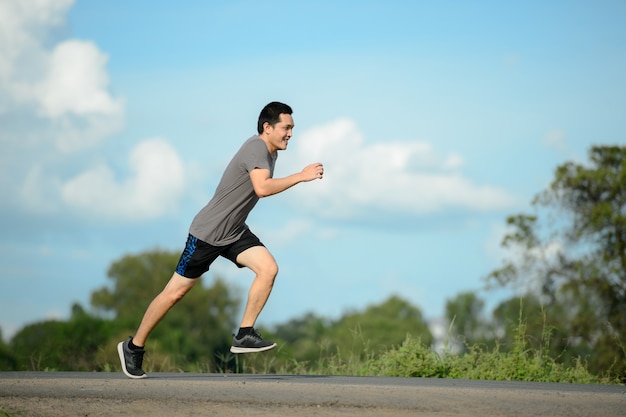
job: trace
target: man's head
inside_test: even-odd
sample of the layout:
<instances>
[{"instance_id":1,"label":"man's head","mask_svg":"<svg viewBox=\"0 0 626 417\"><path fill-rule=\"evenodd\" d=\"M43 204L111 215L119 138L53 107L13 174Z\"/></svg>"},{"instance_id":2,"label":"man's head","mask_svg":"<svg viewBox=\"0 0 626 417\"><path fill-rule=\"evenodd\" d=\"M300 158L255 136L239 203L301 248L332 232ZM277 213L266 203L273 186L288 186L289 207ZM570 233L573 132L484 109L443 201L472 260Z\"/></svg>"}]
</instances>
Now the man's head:
<instances>
[{"instance_id":1,"label":"man's head","mask_svg":"<svg viewBox=\"0 0 626 417\"><path fill-rule=\"evenodd\" d=\"M278 102L271 102L264 107L260 113L258 121L257 130L259 134L263 133L264 129L264 124L267 123L273 127L277 123L281 121L280 116L282 114L292 115L292 110L290 106L286 104Z\"/></svg>"},{"instance_id":2,"label":"man's head","mask_svg":"<svg viewBox=\"0 0 626 417\"><path fill-rule=\"evenodd\" d=\"M265 106L261 112L258 123L258 135L265 141L269 151L272 154L279 150L287 150L288 142L292 135L292 130L294 126L291 107L285 104L277 102L272 102Z\"/></svg>"}]
</instances>

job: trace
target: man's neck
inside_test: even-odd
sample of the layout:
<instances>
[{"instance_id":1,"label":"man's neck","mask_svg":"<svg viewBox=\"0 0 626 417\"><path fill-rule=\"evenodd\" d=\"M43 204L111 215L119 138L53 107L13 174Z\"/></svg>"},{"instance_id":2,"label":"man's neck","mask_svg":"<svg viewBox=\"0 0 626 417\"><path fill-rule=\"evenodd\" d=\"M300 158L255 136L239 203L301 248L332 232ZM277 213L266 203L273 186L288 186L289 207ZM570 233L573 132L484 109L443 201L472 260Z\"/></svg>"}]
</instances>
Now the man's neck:
<instances>
[{"instance_id":1,"label":"man's neck","mask_svg":"<svg viewBox=\"0 0 626 417\"><path fill-rule=\"evenodd\" d=\"M268 150L268 152L272 155L277 154L275 153L279 150L273 147L266 136L262 134L261 134L259 135L258 135L260 139L264 141Z\"/></svg>"}]
</instances>

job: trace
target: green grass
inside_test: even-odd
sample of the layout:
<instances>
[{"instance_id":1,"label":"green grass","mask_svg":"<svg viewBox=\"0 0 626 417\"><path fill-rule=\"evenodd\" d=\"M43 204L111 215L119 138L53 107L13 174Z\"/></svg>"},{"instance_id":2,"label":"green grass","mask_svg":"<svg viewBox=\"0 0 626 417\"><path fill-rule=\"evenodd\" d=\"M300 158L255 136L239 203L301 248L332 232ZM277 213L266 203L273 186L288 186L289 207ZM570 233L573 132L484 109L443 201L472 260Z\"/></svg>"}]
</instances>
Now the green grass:
<instances>
[{"instance_id":1,"label":"green grass","mask_svg":"<svg viewBox=\"0 0 626 417\"><path fill-rule=\"evenodd\" d=\"M480 380L496 380L596 384L624 384L620 376L596 375L590 372L584 360L579 359L565 366L550 354L550 329L544 329L540 342L531 347L525 324L520 318L512 346L506 350L498 344L490 348L483 345L465 345L465 353L457 354L448 349L438 353L418 339L407 336L403 343L382 352L370 348L368 343L355 331L355 344L344 351L331 349L321 345L319 356L314 360L304 361L295 359L292 354L285 352L280 345L277 350L255 355L234 355L236 373L300 375L326 375L446 378ZM234 372L231 370L215 369L214 365L206 363L177 363L174 357L166 354L148 355L143 368L148 372ZM228 353L219 359L221 363L231 363L232 354ZM119 371L119 364L104 366L104 370Z\"/></svg>"},{"instance_id":2,"label":"green grass","mask_svg":"<svg viewBox=\"0 0 626 417\"><path fill-rule=\"evenodd\" d=\"M574 365L568 367L558 362L550 356L548 347L549 333L544 334L543 346L538 349L531 349L527 341L525 325L519 324L514 344L511 350L504 352L498 344L490 350L478 345L467 347L467 352L463 354L454 354L447 351L439 354L419 341L408 336L402 344L381 354L364 353L343 355L339 352L325 352L315 361L308 363L294 360L280 361L280 353L254 356L242 358L239 367L241 373L260 373L371 376L446 378L483 380L498 380L543 382L620 384L619 378L601 377L591 374L582 360L576 361Z\"/></svg>"}]
</instances>

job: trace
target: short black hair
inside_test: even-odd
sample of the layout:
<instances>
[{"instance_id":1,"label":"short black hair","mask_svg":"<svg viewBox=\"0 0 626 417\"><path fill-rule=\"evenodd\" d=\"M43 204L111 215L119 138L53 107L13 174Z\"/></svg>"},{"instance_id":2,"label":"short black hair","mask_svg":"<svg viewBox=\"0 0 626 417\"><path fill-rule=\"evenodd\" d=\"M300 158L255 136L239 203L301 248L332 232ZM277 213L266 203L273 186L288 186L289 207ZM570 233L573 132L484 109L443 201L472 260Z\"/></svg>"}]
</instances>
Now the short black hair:
<instances>
[{"instance_id":1,"label":"short black hair","mask_svg":"<svg viewBox=\"0 0 626 417\"><path fill-rule=\"evenodd\" d=\"M273 126L280 121L280 114L292 114L292 109L289 105L279 102L274 101L268 104L261 110L258 121L257 130L260 135L263 131L263 126L266 122Z\"/></svg>"}]
</instances>

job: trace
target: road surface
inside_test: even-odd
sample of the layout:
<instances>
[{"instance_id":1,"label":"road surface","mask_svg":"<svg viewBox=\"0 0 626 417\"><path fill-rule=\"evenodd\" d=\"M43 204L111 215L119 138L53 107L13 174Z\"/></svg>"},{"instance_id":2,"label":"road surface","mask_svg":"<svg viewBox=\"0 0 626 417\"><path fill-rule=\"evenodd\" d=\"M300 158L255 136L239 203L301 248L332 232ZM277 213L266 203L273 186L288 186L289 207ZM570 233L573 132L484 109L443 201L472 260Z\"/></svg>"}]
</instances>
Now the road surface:
<instances>
[{"instance_id":1,"label":"road surface","mask_svg":"<svg viewBox=\"0 0 626 417\"><path fill-rule=\"evenodd\" d=\"M0 416L54 417L59 416L108 416L127 415L159 417L184 416L247 416L262 417L288 416L299 417L320 416L368 417L407 416L479 416L483 417L502 416L596 416L601 417L626 416L626 387L614 385L591 385L410 378L271 375L152 373L148 379L130 380L120 373L30 372L0 372Z\"/></svg>"}]
</instances>

